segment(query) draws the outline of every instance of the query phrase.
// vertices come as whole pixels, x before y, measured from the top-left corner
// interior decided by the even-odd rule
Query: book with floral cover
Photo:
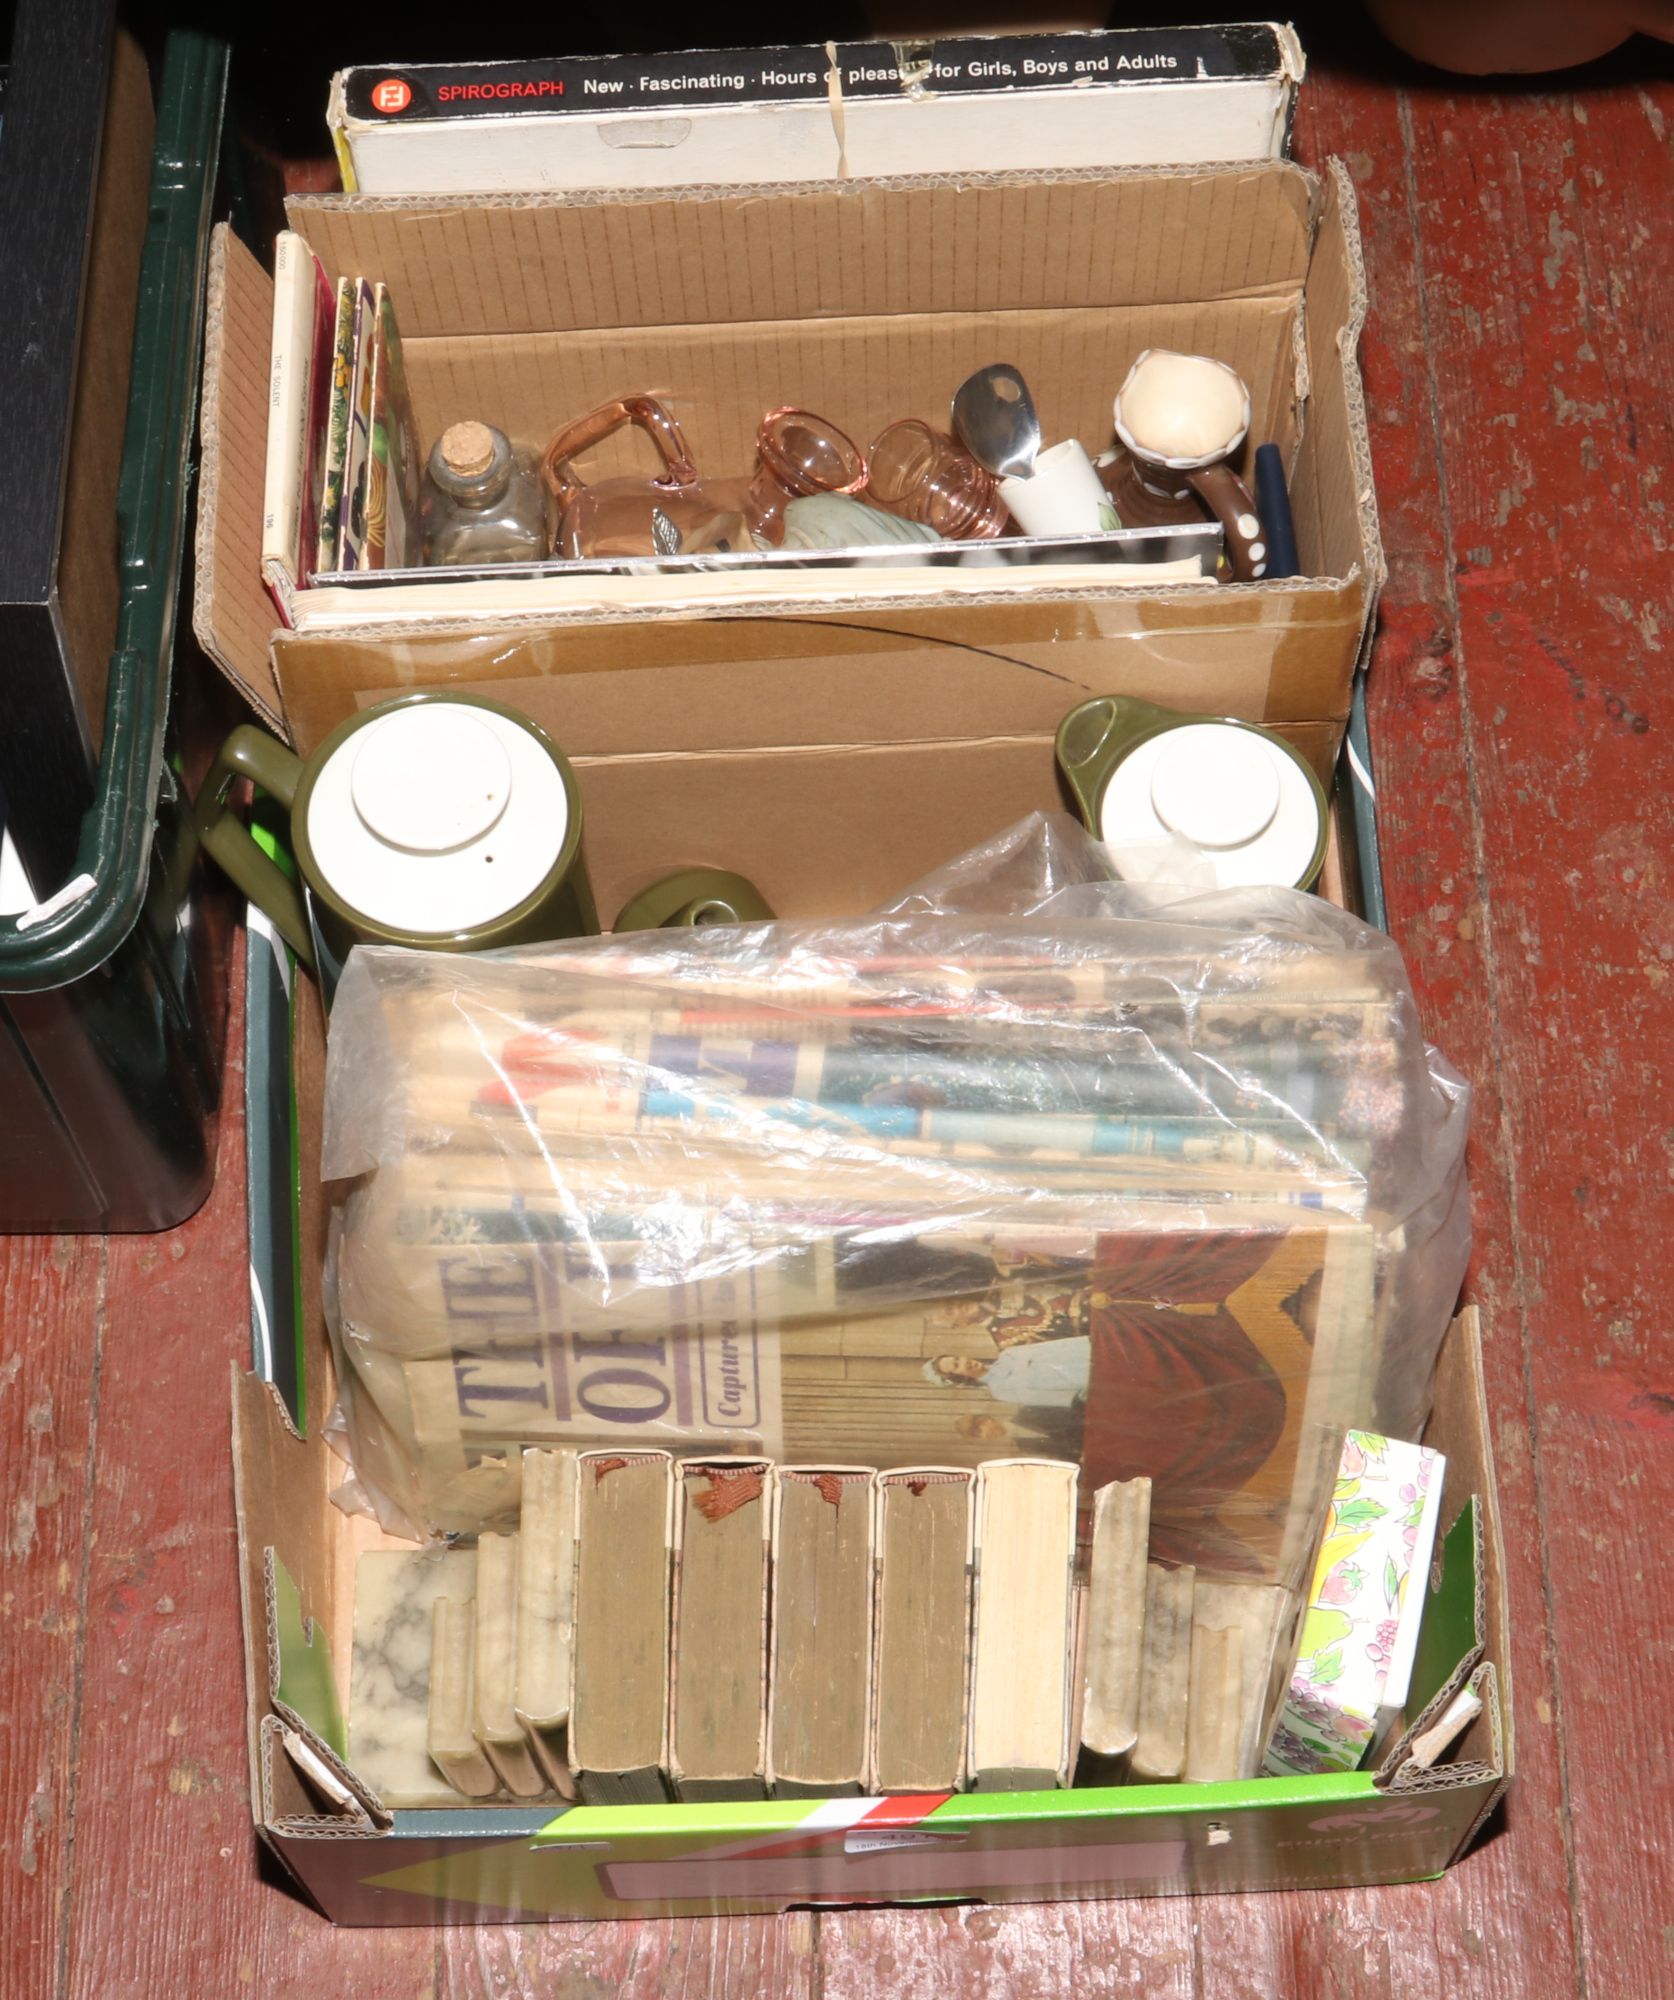
[[[419,520],[421,464],[396,314],[387,286],[380,281],[374,289],[370,401],[370,441],[365,466],[365,532],[358,559],[361,569],[398,569],[422,562]]]

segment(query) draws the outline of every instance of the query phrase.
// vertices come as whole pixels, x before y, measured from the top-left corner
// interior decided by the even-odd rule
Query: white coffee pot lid
[[[569,802],[561,770],[536,732],[494,709],[466,701],[442,700],[398,708],[349,733],[317,772],[307,807],[307,839],[322,883],[355,912],[388,930],[447,937],[494,921],[535,893],[556,864],[568,834]]]
[[[1311,868],[1321,829],[1319,799],[1306,771],[1282,746],[1259,732],[1222,722],[1203,722],[1165,730],[1141,742],[1111,771],[1100,800],[1100,836],[1111,849],[1122,877],[1209,887],[1298,885]]]

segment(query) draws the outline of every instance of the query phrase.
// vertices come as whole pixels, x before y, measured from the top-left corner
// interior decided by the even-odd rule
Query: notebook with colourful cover
[[[373,361],[376,317],[375,296],[371,283],[362,277],[354,283],[352,325],[353,358],[348,402],[345,465],[339,509],[338,567],[347,571],[359,568],[367,531],[367,473],[370,450]]]
[[[355,355],[355,287],[348,278],[340,278],[337,283],[329,397],[323,449],[323,469],[313,569],[316,573],[334,571],[339,567],[340,521],[349,443],[350,407]]]
[[[363,569],[404,568],[423,561],[419,530],[420,461],[396,315],[388,289],[381,281],[374,292],[374,337],[371,344],[370,443],[366,466],[366,497],[359,567]]]

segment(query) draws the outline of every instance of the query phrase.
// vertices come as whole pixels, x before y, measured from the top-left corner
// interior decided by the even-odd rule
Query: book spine
[[[353,362],[349,399],[348,435],[343,488],[339,504],[338,565],[344,571],[358,569],[367,532],[368,484],[371,423],[372,376],[377,342],[373,288],[362,278],[355,283],[352,330]]]
[[[1245,82],[1277,83],[1289,73],[1279,37],[1271,23],[1247,26],[1117,30],[946,38],[917,46],[909,57],[898,43],[873,41],[518,62],[351,68],[333,80],[331,122],[350,135],[402,125],[529,117],[556,119],[638,110],[737,109],[798,102],[824,105],[833,89],[846,98],[912,103],[909,95],[1033,95],[1103,86]]]
[[[340,515],[349,442],[350,404],[354,359],[354,288],[348,279],[339,279],[336,294],[331,374],[317,543],[313,568],[322,573],[335,570],[338,564]]]
[[[294,585],[302,570],[314,348],[316,262],[303,237],[286,229],[276,237],[273,313],[261,559],[265,573],[275,567]]]

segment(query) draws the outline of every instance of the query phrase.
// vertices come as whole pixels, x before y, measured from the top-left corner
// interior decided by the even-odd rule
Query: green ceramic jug
[[[229,735],[199,792],[194,812],[202,844],[313,970],[319,958],[340,964],[356,941],[457,952],[598,933],[599,927],[582,851],[582,810],[574,773],[557,745],[538,726],[505,705],[476,696],[422,690],[370,708],[342,723],[305,762],[261,729],[243,725]],[[251,777],[289,811],[291,843],[309,902],[226,807],[228,788],[239,775]]]
[[[1056,755],[1080,816],[1090,831],[1110,847],[1120,876],[1211,888],[1266,885],[1312,888],[1325,858],[1328,820],[1325,794],[1316,776],[1294,747],[1274,732],[1242,721],[1171,710],[1127,696],[1086,701],[1065,717],[1057,732]]]

